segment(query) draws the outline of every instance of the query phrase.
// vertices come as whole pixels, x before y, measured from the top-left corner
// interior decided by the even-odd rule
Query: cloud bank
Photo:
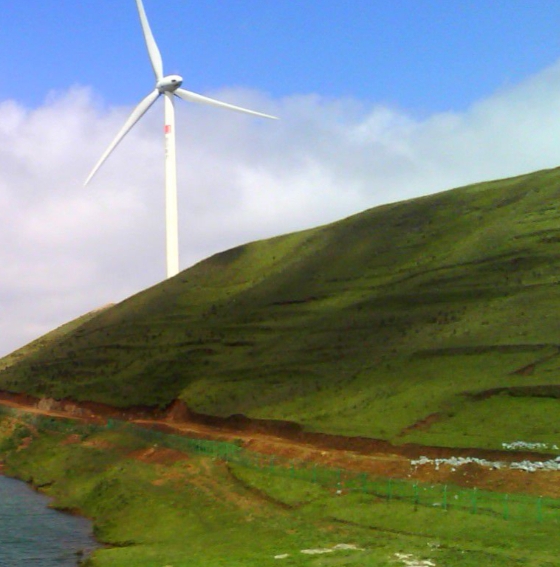
[[[245,242],[323,224],[383,203],[406,199],[478,181],[511,176],[560,164],[560,63],[512,88],[499,92],[462,113],[444,112],[421,118],[387,106],[367,107],[355,99],[327,100],[315,95],[298,95],[275,101],[258,92],[230,89],[208,94],[233,103],[278,115],[280,122],[266,121],[177,101],[181,263],[183,269],[211,254]],[[118,301],[164,279],[164,234],[162,105],[156,104],[115,151],[87,188],[82,185],[90,170],[129,114],[131,108],[106,108],[88,88],[74,87],[65,92],[53,93],[40,108],[27,109],[11,99],[0,103],[0,356],[71,319],[104,304]]]

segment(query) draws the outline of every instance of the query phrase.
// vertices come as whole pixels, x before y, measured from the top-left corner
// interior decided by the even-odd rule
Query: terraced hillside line
[[[403,429],[399,435],[399,437],[404,437],[409,433],[413,431],[423,429],[427,429],[433,424],[440,420],[443,416],[442,412],[437,412],[431,414],[415,423]]]
[[[560,347],[556,346],[556,351],[546,356],[539,358],[533,362],[522,367],[512,373],[524,376],[529,376],[533,374],[538,365],[548,362],[560,356]]]
[[[306,462],[343,470],[366,473],[372,476],[416,480],[420,482],[448,484],[513,493],[519,492],[544,496],[560,497],[560,471],[539,471],[528,473],[522,470],[488,468],[476,463],[460,467],[449,465],[414,465],[413,460],[422,455],[432,460],[453,457],[475,457],[506,462],[525,460],[542,460],[546,457],[538,453],[455,449],[412,445],[394,446],[383,440],[344,437],[323,434],[302,432],[294,425],[280,424],[279,430],[273,431],[275,424],[236,416],[232,419],[192,415],[185,408],[178,412],[176,406],[169,412],[154,416],[145,408],[119,409],[96,404],[65,401],[41,400],[24,395],[0,392],[0,405],[49,417],[71,419],[87,423],[107,423],[107,419],[117,419],[169,433],[193,438],[240,443],[245,450],[299,462]]]

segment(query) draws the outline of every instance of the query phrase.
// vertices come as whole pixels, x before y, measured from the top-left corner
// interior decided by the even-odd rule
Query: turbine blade
[[[136,0],[138,10],[145,40],[149,56],[157,82],[163,77],[163,64],[161,54],[153,36],[143,5],[142,0]]]
[[[200,103],[236,111],[243,113],[261,117],[277,120],[278,118],[274,116],[254,111],[233,105],[210,98],[179,88],[174,91],[175,94],[184,100],[190,102]]]
[[[88,184],[97,171],[112,152],[130,130],[140,119],[153,104],[160,95],[159,90],[155,89],[139,103],[133,111],[123,126],[95,166],[86,180],[84,186]]]

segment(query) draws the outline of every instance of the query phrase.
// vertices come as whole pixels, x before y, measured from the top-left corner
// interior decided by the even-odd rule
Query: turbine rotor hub
[[[180,75],[168,75],[156,82],[156,87],[160,93],[168,92],[172,93],[182,85],[183,79]]]

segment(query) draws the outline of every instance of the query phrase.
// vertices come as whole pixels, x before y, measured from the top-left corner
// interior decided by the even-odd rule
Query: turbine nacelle
[[[168,92],[172,93],[182,85],[183,79],[180,75],[168,75],[157,81],[156,85],[156,89],[161,93]]]

